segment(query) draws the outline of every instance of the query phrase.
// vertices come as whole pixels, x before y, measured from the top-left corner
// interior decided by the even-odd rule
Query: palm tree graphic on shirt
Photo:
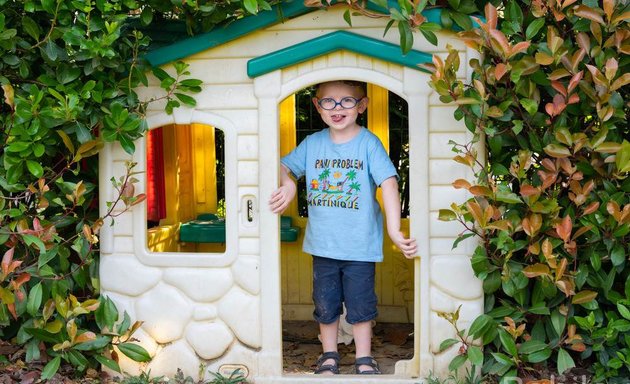
[[[346,185],[348,186],[345,194],[352,195],[360,190],[360,183],[356,182],[357,173],[355,169],[349,170],[345,175],[345,179],[342,181],[338,181],[342,176],[341,172],[335,171],[332,175],[335,180],[328,180],[331,175],[331,171],[329,168],[325,168],[318,176],[317,180],[313,179],[311,182],[311,191],[322,191],[325,195],[332,194],[338,194],[343,193]],[[348,185],[347,185],[348,181],[352,182]]]

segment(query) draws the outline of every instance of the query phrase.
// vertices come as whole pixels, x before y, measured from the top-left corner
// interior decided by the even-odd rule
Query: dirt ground
[[[315,363],[321,352],[321,345],[318,339],[318,331],[317,324],[313,321],[283,321],[283,349],[284,373],[303,374],[312,373],[315,368]],[[385,374],[393,374],[395,363],[400,360],[407,360],[413,358],[413,324],[383,323],[377,323],[373,329],[372,349],[374,358],[378,361],[381,372]],[[354,374],[354,367],[355,353],[354,344],[346,345],[342,343],[338,345],[340,356],[340,373],[345,374]]]

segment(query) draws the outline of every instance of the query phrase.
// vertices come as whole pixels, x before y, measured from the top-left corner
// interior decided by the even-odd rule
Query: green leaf
[[[625,306],[619,302],[617,304],[617,308],[619,312],[625,319],[630,320],[630,310]]]
[[[515,194],[516,193],[499,191],[496,195],[496,200],[510,204],[517,204],[522,203],[522,200]]]
[[[451,362],[450,362],[448,367],[449,371],[455,371],[461,367],[467,360],[467,356],[465,355],[456,355]]]
[[[526,40],[530,40],[537,35],[540,30],[545,24],[546,19],[544,18],[536,18],[533,22],[529,24],[526,30]]]
[[[254,14],[254,15],[258,13],[258,5],[256,0],[243,0],[243,4],[245,8],[249,13]]]
[[[61,333],[53,334],[45,330],[37,328],[31,328],[25,327],[24,330],[27,333],[33,336],[39,340],[51,343],[58,343],[62,341],[62,337]]]
[[[27,33],[29,35],[36,41],[38,41],[41,33],[41,30],[35,21],[31,18],[27,16],[22,16],[22,24],[24,28],[24,29]]]
[[[31,316],[35,317],[38,312],[40,306],[42,301],[42,286],[41,281],[31,288],[31,289],[28,295],[27,307],[27,311]]]
[[[120,367],[117,362],[113,360],[100,355],[94,355],[94,357],[98,362],[107,367],[117,372],[122,372]]]
[[[81,74],[81,69],[77,67],[62,67],[62,68],[57,74],[57,78],[60,84],[67,84],[77,79]]]
[[[15,29],[7,29],[1,32],[0,33],[0,41],[4,40],[8,40],[14,38],[17,34],[17,30]]]
[[[520,103],[525,109],[529,114],[533,116],[536,113],[538,109],[538,104],[536,100],[525,98],[520,98],[519,101]]]
[[[621,173],[630,172],[630,141],[624,140],[621,145],[620,150],[616,154],[616,158],[615,163],[619,172]]]
[[[145,6],[142,11],[141,14],[140,18],[142,25],[147,26],[150,24],[153,19],[153,10],[150,6]]]
[[[55,14],[55,7],[56,1],[54,0],[42,0],[42,6],[45,11],[52,15],[53,14]]]
[[[196,106],[196,101],[194,98],[184,94],[178,93],[174,93],[175,96],[184,104],[191,106]]]
[[[547,344],[541,341],[537,340],[528,340],[520,345],[519,350],[520,354],[529,354],[540,351],[546,348],[549,348]]]
[[[515,364],[513,360],[508,356],[502,353],[498,352],[493,352],[492,355],[499,364],[506,366],[512,366]]]
[[[100,304],[98,308],[95,312],[95,319],[97,324],[101,329],[105,328],[109,328],[111,329],[118,318],[118,311],[115,305],[112,300],[106,297],[100,297]]]
[[[452,221],[457,219],[457,215],[453,211],[446,209],[440,209],[439,212],[439,217],[438,217],[440,221]]]
[[[28,246],[32,246],[34,244],[38,247],[41,253],[45,253],[46,252],[46,248],[44,244],[41,239],[33,235],[27,234],[23,234],[22,237],[24,241]]]
[[[26,362],[30,362],[35,361],[40,359],[41,355],[39,348],[39,346],[40,342],[36,339],[31,339],[26,345]]]
[[[75,350],[71,350],[67,352],[66,356],[67,356],[70,363],[74,366],[80,371],[83,371],[85,368],[89,363],[87,359],[81,352]]]
[[[514,0],[510,1],[509,1],[506,7],[507,19],[512,22],[514,22],[520,26],[523,22],[523,13],[519,5],[521,3]]]
[[[394,19],[390,19],[386,26],[384,30],[383,37],[385,37],[387,33],[392,26],[395,22],[395,20]]]
[[[493,318],[485,314],[476,318],[471,325],[468,331],[468,335],[474,338],[478,338],[482,336],[485,331],[495,323]]]
[[[411,49],[413,45],[413,36],[409,24],[405,21],[398,23],[398,27],[400,36],[400,44],[403,54],[408,53]]]
[[[476,346],[473,345],[468,348],[467,353],[468,358],[473,365],[476,366],[482,366],[483,364],[483,353],[480,347]]]
[[[45,380],[51,379],[59,369],[61,361],[61,356],[57,356],[50,361],[49,361],[43,369],[42,372],[40,379]]]
[[[128,343],[123,343],[118,345],[119,350],[125,355],[131,359],[138,362],[145,362],[151,360],[149,353],[140,345],[127,342]]]
[[[32,160],[26,160],[26,164],[28,169],[31,174],[37,178],[41,178],[43,174],[43,168],[39,163]]]
[[[528,355],[527,356],[527,360],[531,363],[539,363],[548,360],[551,356],[552,352],[551,348],[544,348],[544,349],[532,353]]]
[[[437,41],[437,36],[433,32],[428,30],[420,29],[420,31],[426,39],[429,42],[433,45],[437,46],[438,40]]]
[[[43,46],[42,50],[45,56],[51,61],[56,61],[59,55],[60,48],[51,40],[48,40],[46,44]]]
[[[560,373],[561,374],[570,369],[574,367],[575,367],[575,365],[574,361],[567,351],[561,348],[558,351],[557,365],[558,373]]]
[[[448,2],[451,8],[454,9],[458,9],[460,2],[460,0],[448,0]]]
[[[25,150],[31,146],[31,143],[21,141],[17,141],[10,144],[6,147],[5,146],[5,151],[10,152],[21,152]]]
[[[455,22],[458,25],[463,29],[465,30],[469,30],[473,28],[472,20],[471,20],[470,16],[467,15],[460,12],[455,11],[451,11],[451,17]]]
[[[505,350],[513,356],[517,356],[518,354],[515,342],[511,335],[508,332],[503,329],[499,329],[499,337],[502,345]]]
[[[349,26],[352,26],[352,23],[350,11],[348,8],[344,13],[343,16],[344,19]]]
[[[458,343],[459,341],[460,340],[450,338],[445,340],[441,343],[439,348],[439,352],[442,352],[447,349],[453,345]]]
[[[614,266],[618,266],[623,264],[626,258],[623,245],[619,244],[615,245],[612,250],[610,255],[611,261]]]
[[[565,316],[560,313],[557,309],[551,314],[551,321],[552,325],[558,336],[561,336],[564,330],[566,324],[566,320]]]
[[[112,340],[111,336],[98,335],[94,340],[90,340],[76,345],[71,348],[82,351],[86,351],[99,350],[110,344]]]

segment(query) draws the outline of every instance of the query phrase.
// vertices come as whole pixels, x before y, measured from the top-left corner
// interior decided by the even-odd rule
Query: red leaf
[[[12,247],[6,251],[4,255],[1,263],[1,267],[3,275],[7,275],[10,273],[9,268],[13,259],[14,249],[16,248]]]
[[[510,50],[510,45],[508,41],[506,36],[500,31],[496,29],[493,29],[488,32],[493,40],[496,41],[499,46],[504,57],[507,57]]]
[[[6,304],[7,308],[15,320],[17,320],[17,314],[15,308],[15,304],[13,303],[9,304]]]
[[[577,93],[573,93],[569,98],[567,102],[568,105],[575,104],[575,103],[579,102],[580,98],[578,94]]]
[[[518,43],[511,48],[509,54],[509,59],[517,54],[522,52],[528,49],[530,45],[530,41],[524,41]]]
[[[578,46],[586,52],[590,52],[590,38],[585,32],[581,32],[577,34],[576,39]]]
[[[521,196],[526,197],[527,197],[540,194],[540,190],[537,188],[530,185],[525,185],[521,186],[520,191]]]
[[[567,96],[567,91],[563,84],[558,81],[554,80],[550,82],[553,88],[565,97]]]
[[[495,78],[498,80],[500,80],[507,71],[507,67],[504,63],[500,63],[496,65],[495,70]]]
[[[11,283],[16,291],[19,290],[20,286],[30,280],[31,276],[28,272],[23,272],[14,279]]]
[[[600,203],[596,201],[590,204],[586,207],[585,207],[583,211],[583,215],[587,215],[592,213],[596,211],[599,207]]]
[[[572,229],[572,222],[571,217],[568,215],[564,217],[564,218],[560,223],[555,225],[556,232],[558,235],[565,243],[569,241],[571,235]]]
[[[487,22],[488,27],[492,29],[496,29],[498,20],[497,9],[489,2],[488,2],[485,7],[485,14]]]
[[[567,89],[568,93],[571,93],[579,83],[583,76],[583,72],[582,70],[573,75],[570,81]]]
[[[584,5],[579,5],[574,8],[574,15],[579,17],[588,19],[596,22],[602,25],[606,24],[605,23],[601,15],[594,9]]]
[[[454,188],[459,189],[467,189],[471,187],[471,185],[467,180],[463,179],[456,179],[452,184]]]

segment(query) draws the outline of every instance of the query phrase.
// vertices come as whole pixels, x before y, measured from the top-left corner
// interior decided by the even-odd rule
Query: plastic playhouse
[[[453,161],[449,140],[464,142],[468,134],[464,124],[453,119],[454,106],[442,104],[428,86],[429,75],[417,65],[431,61],[431,54],[446,55],[448,43],[462,52],[465,62],[477,55],[448,31],[439,32],[437,47],[417,37],[410,53],[402,56],[396,33],[383,34],[388,18],[353,17],[352,28],[343,19],[344,3],[324,9],[308,8],[296,1],[193,37],[177,39],[151,52],[147,59],[169,71],[176,60],[188,62],[192,77],[204,80],[195,108],[178,108],[169,116],[160,105],[152,105],[147,118],[150,134],[136,142],[136,153],[131,157],[116,144],[107,144],[100,155],[100,203],[103,212],[116,193],[109,180],[124,174],[126,161],[138,162],[138,186],[151,197],[101,229],[101,286],[104,293],[135,320],[145,321],[135,336],[154,358],[149,364],[138,364],[120,355],[122,368],[132,374],[149,369],[152,376],[173,375],[178,368],[196,378],[202,363],[208,370],[228,374],[239,369],[254,383],[417,383],[431,373],[444,375],[457,347],[439,353],[440,342],[455,335],[453,328],[436,313],[460,310],[460,329],[484,311],[481,283],[474,277],[469,260],[474,245],[468,240],[451,249],[461,229],[456,223],[438,221],[438,210],[468,197],[450,185],[455,179],[467,177],[466,169]],[[385,261],[377,267],[378,321],[413,323],[414,357],[396,362],[394,374],[370,378],[348,375],[329,377],[290,374],[283,372],[282,320],[312,320],[310,257],[300,251],[307,219],[297,201],[281,217],[270,212],[266,202],[278,184],[279,158],[295,147],[303,132],[299,102],[300,92],[321,81],[349,79],[367,82],[370,101],[366,125],[390,150],[400,150],[387,112],[394,96],[406,104],[404,133],[405,141],[408,212],[402,227],[418,240],[419,254],[413,261],[404,259],[385,238]],[[162,93],[155,78],[149,87],[137,90],[145,99]],[[430,20],[439,20],[438,8],[425,13]],[[471,73],[462,65],[459,76],[466,79]]]

